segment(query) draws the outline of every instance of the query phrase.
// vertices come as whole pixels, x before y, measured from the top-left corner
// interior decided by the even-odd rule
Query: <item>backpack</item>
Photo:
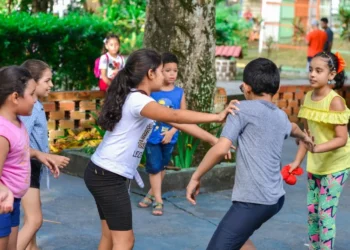
[[[94,73],[95,77],[99,79],[101,75],[101,70],[99,69],[100,59],[102,57],[98,57],[95,61],[94,68]],[[107,60],[107,66],[109,63],[109,57],[107,53],[106,52]]]

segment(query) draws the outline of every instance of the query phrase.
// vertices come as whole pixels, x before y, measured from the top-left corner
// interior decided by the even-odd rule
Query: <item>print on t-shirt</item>
[[[156,121],[156,122],[155,126],[154,131],[158,131],[156,130],[160,129],[160,133],[162,133],[168,131],[171,127],[171,126],[165,123]],[[168,108],[174,108],[173,104],[171,100],[167,98],[163,98],[159,99],[158,103]]]
[[[149,123],[146,128],[138,142],[138,146],[137,150],[134,151],[133,156],[133,157],[140,158],[141,158],[144,150],[147,143],[148,138],[153,127],[153,123]]]

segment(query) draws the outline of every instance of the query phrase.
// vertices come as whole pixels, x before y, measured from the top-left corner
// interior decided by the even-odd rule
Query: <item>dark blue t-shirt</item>
[[[175,86],[174,85],[174,89],[170,91],[163,91],[155,92],[151,93],[151,97],[160,104],[173,109],[180,109],[181,101],[184,92],[182,88]],[[161,143],[162,140],[164,136],[160,134],[169,130],[173,127],[165,123],[156,121],[155,126],[154,124],[153,130],[149,138],[148,143],[157,144]],[[171,142],[169,143],[174,144],[175,144],[177,140],[178,136],[178,132],[176,132],[172,138]]]
[[[326,42],[324,47],[324,51],[328,51],[329,45],[329,44],[333,42],[333,34],[332,30],[328,27],[325,31],[327,34],[327,42]]]

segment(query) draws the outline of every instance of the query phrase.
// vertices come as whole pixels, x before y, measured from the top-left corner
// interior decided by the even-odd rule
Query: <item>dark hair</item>
[[[243,82],[251,86],[253,93],[257,95],[261,95],[264,93],[274,95],[278,91],[280,82],[280,75],[279,71],[277,67],[271,60],[264,58],[259,58],[254,60],[253,60],[247,64],[244,70],[243,75]]]
[[[148,71],[151,70],[155,71],[162,64],[161,57],[156,51],[149,49],[141,49],[134,52],[129,56],[127,60],[124,68],[118,72],[117,76],[113,79],[109,88],[108,89],[103,107],[102,108],[101,113],[98,119],[98,123],[104,130],[112,131],[115,125],[121,120],[122,116],[122,109],[128,94],[130,93],[132,88],[136,88],[148,74]]]
[[[0,69],[0,107],[4,104],[9,95],[10,95],[15,92],[17,92],[19,96],[23,96],[26,87],[29,80],[33,79],[29,71],[23,67],[17,66],[7,66],[9,67],[4,67]]]
[[[33,78],[36,82],[42,77],[43,73],[46,69],[50,69],[49,65],[46,63],[40,60],[32,59],[28,59],[30,60],[26,60],[21,66],[27,69],[31,74]]]
[[[119,45],[121,44],[119,36],[115,34],[108,34],[104,40],[103,44],[102,53],[103,54],[107,53],[108,52],[106,48],[105,49],[105,44],[111,39],[116,39],[118,41]],[[117,53],[119,54],[120,50],[120,46],[119,49]]]
[[[327,59],[327,64],[331,72],[333,71],[338,72],[339,65],[338,58],[333,53],[329,52],[321,52],[317,54],[312,58],[318,57],[322,57],[321,58]],[[345,82],[345,73],[346,72],[342,71],[338,73],[337,73],[333,80],[335,81],[334,89],[338,89],[342,88]]]
[[[328,19],[325,17],[324,17],[319,20],[325,23],[328,24]]]
[[[162,54],[162,59],[163,65],[167,64],[168,63],[174,63],[178,64],[178,59],[175,54],[173,54],[169,52],[166,52]]]

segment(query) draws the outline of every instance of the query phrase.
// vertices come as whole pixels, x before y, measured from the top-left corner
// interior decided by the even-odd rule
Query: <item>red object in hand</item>
[[[291,185],[295,185],[297,181],[297,179],[295,175],[302,175],[303,173],[303,169],[299,167],[298,167],[295,169],[290,173],[290,167],[291,166],[287,165],[282,168],[281,173],[283,179],[287,184]]]

